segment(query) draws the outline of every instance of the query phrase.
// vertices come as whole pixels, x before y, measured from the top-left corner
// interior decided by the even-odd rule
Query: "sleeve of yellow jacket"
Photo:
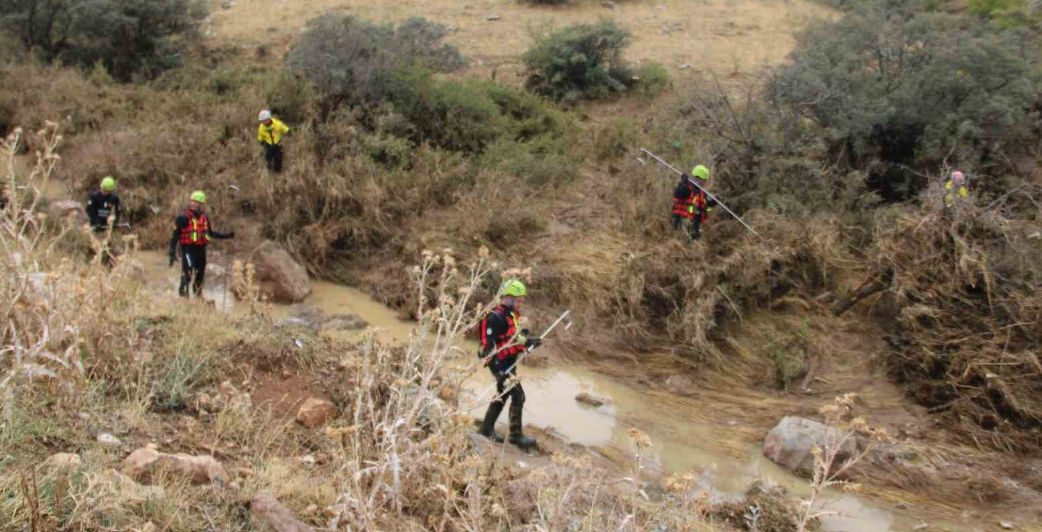
[[[257,138],[259,142],[265,143],[265,132],[263,123],[259,125],[258,130]]]

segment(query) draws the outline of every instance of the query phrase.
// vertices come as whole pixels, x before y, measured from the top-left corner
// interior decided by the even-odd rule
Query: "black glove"
[[[530,332],[528,328],[523,328],[521,331],[521,335],[526,338],[529,333]]]
[[[537,348],[541,346],[542,340],[539,338],[529,338],[531,339],[526,339],[525,344],[525,349],[530,350]]]
[[[236,233],[233,231],[229,233],[229,237],[230,239],[234,239],[236,237]]]
[[[173,266],[176,261],[175,256],[173,255],[169,255],[169,267],[173,267]]]
[[[686,174],[682,174],[682,182],[689,182],[691,179],[691,177],[685,173]]]

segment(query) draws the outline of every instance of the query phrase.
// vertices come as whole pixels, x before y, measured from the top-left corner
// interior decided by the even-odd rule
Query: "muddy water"
[[[565,366],[546,369],[523,367],[520,372],[526,392],[525,423],[553,430],[566,440],[592,447],[611,447],[629,452],[636,450],[627,434],[628,428],[637,427],[647,434],[654,443],[643,455],[645,467],[665,473],[694,471],[699,473],[701,485],[720,501],[739,497],[752,482],[766,478],[800,496],[809,495],[807,483],[764,457],[759,447],[747,449],[744,461],[716,454],[706,444],[721,436],[715,427],[694,422],[687,416],[658,404],[640,391],[603,375],[582,368]],[[323,282],[312,282],[313,294],[304,302],[319,306],[326,314],[356,313],[377,329],[377,337],[392,343],[404,343],[410,336],[412,324],[400,320],[397,314],[356,289]],[[880,532],[912,530],[920,521],[855,496],[836,492],[827,494],[827,509],[838,514],[821,519],[826,528],[838,532]],[[176,293],[180,266],[168,269],[166,256],[159,253],[140,253],[136,258],[144,264],[152,285],[172,296]],[[204,297],[229,312],[239,312],[231,296],[224,298],[224,260],[211,260]],[[490,395],[491,376],[483,370],[475,372],[464,384],[471,400],[483,397],[471,411],[480,418]],[[589,407],[577,402],[574,397],[581,392],[609,400],[608,405]],[[288,314],[288,306],[273,306],[272,312],[277,318]],[[461,346],[470,351],[476,349],[476,343],[467,341]],[[498,429],[504,433],[507,416],[504,412]],[[362,332],[351,332],[348,336],[361,336]]]

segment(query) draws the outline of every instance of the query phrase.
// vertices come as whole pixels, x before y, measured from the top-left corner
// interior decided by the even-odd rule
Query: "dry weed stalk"
[[[7,205],[0,213],[0,263],[4,272],[0,282],[0,300],[3,306],[3,328],[0,338],[0,398],[3,403],[3,418],[10,423],[16,394],[19,387],[35,380],[58,380],[60,372],[82,375],[83,369],[79,359],[79,347],[82,341],[81,325],[86,313],[81,311],[85,305],[96,304],[95,297],[83,284],[67,277],[75,268],[66,261],[55,262],[55,249],[58,242],[70,228],[65,227],[55,233],[46,226],[47,215],[41,209],[41,190],[49,179],[59,160],[56,149],[62,139],[54,123],[48,122],[47,127],[38,133],[42,151],[36,151],[36,164],[26,177],[19,177],[15,169],[15,159],[22,133],[20,127],[3,142],[2,152],[7,164],[3,195]]]
[[[844,420],[852,416],[855,394],[848,393],[835,399],[834,404],[823,406],[819,411],[824,415],[826,423],[829,427],[843,427],[840,431],[826,431],[824,447],[815,447],[812,452],[814,457],[813,476],[810,483],[811,493],[800,505],[796,526],[798,532],[804,532],[812,520],[835,514],[836,513],[817,507],[819,498],[824,491],[837,485],[845,491],[856,491],[860,489],[859,485],[842,479],[859,462],[872,451],[875,444],[890,439],[884,429],[870,428],[862,417],[853,418],[848,424]],[[866,435],[867,444],[840,463],[839,459],[851,442],[857,450],[857,434]]]

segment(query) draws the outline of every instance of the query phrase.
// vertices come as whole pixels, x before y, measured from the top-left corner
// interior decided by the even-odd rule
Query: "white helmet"
[[[259,114],[259,121],[262,122],[272,118],[271,111],[267,109],[263,109]]]

